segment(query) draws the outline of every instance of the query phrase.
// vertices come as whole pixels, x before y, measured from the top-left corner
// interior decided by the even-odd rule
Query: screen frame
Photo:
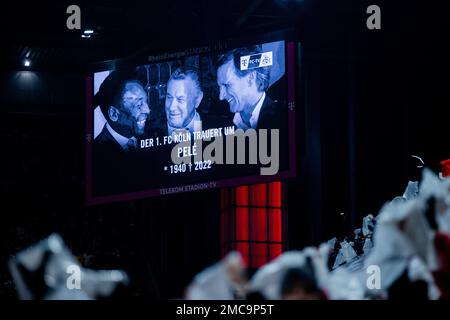
[[[105,61],[93,64],[88,68],[85,80],[86,92],[85,155],[85,173],[86,183],[85,202],[88,206],[92,205],[124,201],[184,192],[228,187],[277,181],[296,177],[296,156],[297,152],[296,143],[296,96],[295,91],[297,78],[296,74],[300,63],[298,50],[300,50],[299,41],[295,38],[293,30],[281,30],[257,36],[244,37],[214,43],[207,46],[201,45],[182,50],[142,52],[128,58]],[[196,183],[191,185],[186,184],[169,188],[155,188],[142,191],[104,196],[93,196],[93,134],[94,114],[93,109],[94,87],[93,83],[95,72],[115,69],[143,64],[156,63],[173,60],[173,57],[149,61],[151,57],[161,57],[168,56],[181,52],[193,52],[185,56],[199,54],[193,50],[208,50],[208,54],[218,53],[230,49],[251,45],[264,43],[285,40],[285,67],[286,73],[288,109],[287,113],[288,135],[288,169],[273,175],[261,175],[241,177]],[[175,191],[181,188],[187,190],[188,186],[190,190]]]

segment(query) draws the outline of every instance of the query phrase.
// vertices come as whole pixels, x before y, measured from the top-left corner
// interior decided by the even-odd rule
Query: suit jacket
[[[287,106],[277,101],[272,100],[266,92],[266,95],[261,108],[256,126],[257,135],[258,137],[258,150],[262,141],[258,129],[268,129],[267,135],[268,151],[270,156],[271,147],[273,142],[271,138],[271,129],[279,129],[279,141],[278,141],[280,161],[279,166],[279,171],[285,170],[287,165],[287,152],[288,148],[287,137]],[[222,166],[225,173],[226,171],[226,176],[252,176],[260,174],[261,164],[256,165],[230,165]],[[248,153],[250,148],[247,146],[246,151],[246,155],[245,157],[248,162],[249,157]],[[237,149],[234,153],[236,158]],[[258,153],[258,161],[260,160]]]

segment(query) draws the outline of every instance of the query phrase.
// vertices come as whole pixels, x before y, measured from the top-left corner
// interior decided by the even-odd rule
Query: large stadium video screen
[[[86,155],[87,203],[92,204],[216,188],[284,179],[295,175],[295,99],[294,95],[295,63],[295,47],[293,42],[278,40],[246,45],[219,47],[202,47],[156,55],[149,55],[138,61],[122,61],[96,70],[87,77],[87,151]]]

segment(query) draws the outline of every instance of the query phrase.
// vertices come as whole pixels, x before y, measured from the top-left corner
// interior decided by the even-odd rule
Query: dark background
[[[2,4],[0,26],[3,30],[0,99],[2,162],[0,181],[2,200],[0,294],[8,298],[16,298],[6,265],[9,256],[54,232],[58,232],[87,268],[124,268],[130,275],[133,283],[125,294],[155,299],[180,297],[185,286],[197,272],[220,258],[219,190],[197,192],[91,207],[84,207],[84,70],[90,62],[126,57],[147,50],[157,52],[285,28],[294,28],[302,44],[302,66],[297,88],[297,107],[298,177],[288,181],[288,226],[286,232],[287,247],[293,249],[319,243],[360,225],[362,217],[369,213],[376,213],[385,201],[402,194],[408,180],[415,178],[410,156],[414,154],[421,156],[427,165],[437,172],[440,161],[450,157],[447,110],[450,102],[449,27],[448,8],[443,1],[334,1],[306,0],[302,2],[277,0],[231,1],[96,1],[48,1]],[[79,4],[82,11],[82,27],[93,27],[97,33],[90,39],[81,39],[79,31],[67,31],[65,8],[71,4]],[[382,15],[382,30],[368,30],[366,8],[372,4],[380,5]],[[23,71],[22,62],[28,53],[32,62],[31,71]]]

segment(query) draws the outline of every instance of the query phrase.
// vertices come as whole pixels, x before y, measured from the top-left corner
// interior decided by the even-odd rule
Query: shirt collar
[[[193,133],[195,131],[201,131],[202,129],[202,122],[199,114],[196,111],[194,116],[188,125],[184,128],[176,128],[169,125],[169,123],[167,123],[168,130],[168,134],[171,135],[175,131],[184,129],[189,130],[190,133]]]
[[[267,95],[264,91],[262,96],[256,105],[253,111],[249,121],[250,121],[250,127],[244,122],[239,112],[236,112],[233,121],[236,126],[241,129],[246,130],[250,128],[256,129],[261,109],[266,96]]]
[[[109,132],[120,146],[125,150],[127,149],[127,144],[130,138],[127,138],[123,136],[118,133],[110,126],[108,122],[106,123],[106,127]]]

